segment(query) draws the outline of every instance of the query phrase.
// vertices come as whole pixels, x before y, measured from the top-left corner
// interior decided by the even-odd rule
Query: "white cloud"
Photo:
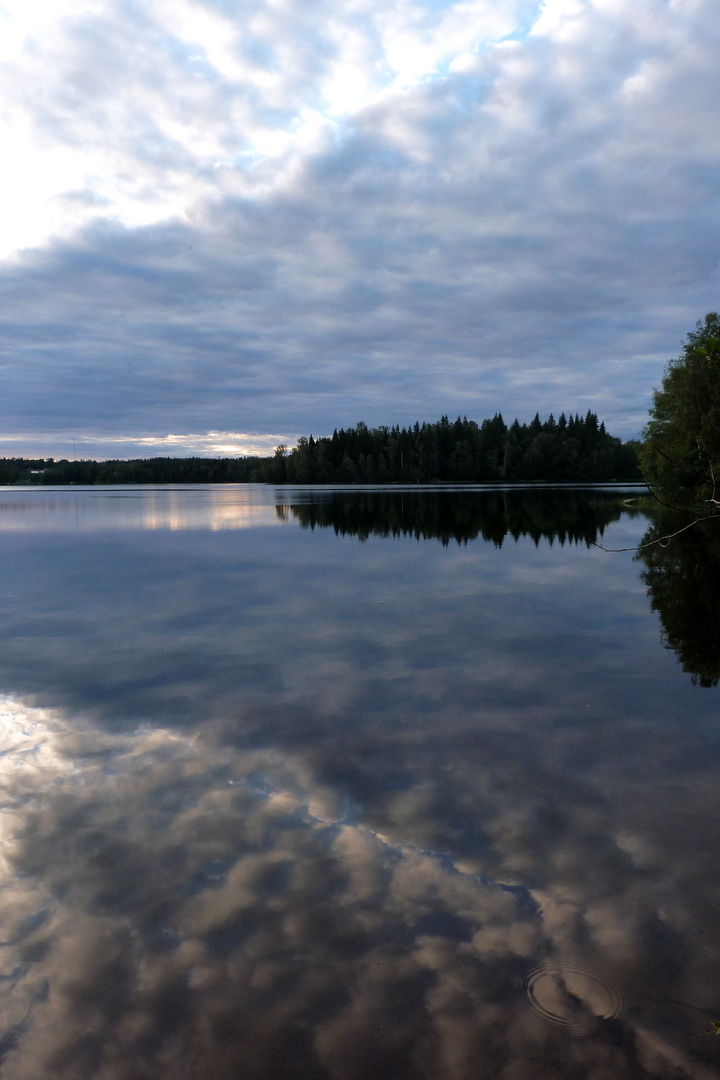
[[[3,95],[6,105],[0,123],[0,141],[12,166],[3,170],[0,205],[6,207],[1,256],[45,242],[101,215],[134,227],[183,215],[203,196],[223,193],[230,177],[207,172],[214,164],[234,162],[242,167],[232,187],[252,191],[251,163],[300,150],[308,140],[300,133],[320,109],[336,117],[352,112],[394,84],[405,85],[436,72],[445,59],[512,30],[516,18],[513,4],[499,10],[486,2],[451,6],[434,12],[409,3],[390,10],[380,3],[312,12],[296,2],[279,6],[255,2],[238,19],[206,2],[155,0],[140,10],[116,0],[97,0],[83,4],[6,6]]]
[[[718,16],[710,1],[670,6],[656,0],[495,4],[389,4],[368,0],[347,5],[250,2],[239,16],[211,2],[102,3],[10,8],[0,89],[0,143],[10,164],[0,175],[0,229],[7,303],[3,317],[8,434],[48,430],[144,438],[155,432],[330,430],[337,423],[407,421],[453,411],[533,413],[602,406],[610,430],[636,435],[663,363],[698,316],[717,306]]]
[[[574,20],[588,10],[588,0],[544,0],[539,17],[532,30],[533,35],[542,35],[555,36],[561,39],[566,39],[572,32],[571,27]]]

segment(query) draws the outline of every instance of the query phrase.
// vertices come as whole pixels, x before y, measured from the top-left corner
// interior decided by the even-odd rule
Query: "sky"
[[[92,457],[262,453],[304,434],[324,435],[362,419],[371,426],[466,415],[479,421],[500,411],[508,421],[592,409],[623,439],[638,436],[664,369],[698,319],[720,306],[720,11],[715,0],[398,0],[243,0],[0,0],[0,456]]]

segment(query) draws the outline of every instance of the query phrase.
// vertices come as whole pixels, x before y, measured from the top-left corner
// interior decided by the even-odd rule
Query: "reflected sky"
[[[0,529],[2,876],[0,884],[0,1050],[3,1079],[168,1077],[455,1078],[699,1078],[720,1076],[720,1054],[705,1028],[720,1015],[720,937],[717,928],[719,822],[717,689],[695,685],[663,638],[636,560],[587,545],[593,525],[608,548],[637,544],[650,524],[625,492],[567,501],[566,514],[535,492],[498,504],[497,493],[468,493],[440,513],[424,495],[423,529],[392,531],[385,506],[371,523],[366,492],[354,510],[343,495],[340,520],[327,509],[337,497],[257,488],[171,492],[153,491],[156,520],[192,522],[187,528],[148,528],[144,510],[133,529],[118,521],[113,492],[67,493],[3,491],[0,502],[67,497],[78,504],[79,528]],[[213,528],[218,502],[263,510],[242,530]],[[499,547],[495,537],[503,516],[515,529]]]
[[[133,530],[219,530],[248,528],[281,524],[282,518],[263,496],[262,489],[251,485],[219,485],[187,485],[180,487],[143,485],[119,487],[74,487],[37,489],[0,487],[0,532],[74,532]]]

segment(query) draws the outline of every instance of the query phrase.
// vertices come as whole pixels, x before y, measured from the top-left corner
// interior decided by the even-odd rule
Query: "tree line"
[[[641,479],[635,444],[609,435],[595,413],[588,411],[585,417],[561,414],[557,422],[552,415],[543,423],[537,414],[529,425],[515,420],[508,428],[500,413],[480,424],[462,417],[452,422],[445,415],[436,423],[370,428],[361,420],[355,427],[336,429],[331,437],[300,437],[296,448],[277,447],[274,457],[213,458],[155,458],[109,461],[0,458],[0,484],[81,485],[143,483],[246,483],[250,482],[316,484],[459,482],[596,482]]]
[[[210,483],[243,483],[263,481],[262,468],[263,459],[252,457],[218,459],[197,457],[185,458],[156,457],[144,459],[97,461],[90,460],[72,461],[67,460],[10,458],[0,459],[0,484],[81,485],[112,484]]]
[[[334,431],[332,437],[301,438],[292,450],[279,445],[273,458],[262,465],[263,478],[270,483],[339,483],[506,482],[599,482],[615,480],[629,481],[641,479],[636,442],[625,443],[609,434],[594,412],[588,411],[584,417],[561,414],[557,421],[552,415],[543,423],[537,413],[531,424],[520,424],[517,419],[508,427],[499,413],[479,424],[464,417],[451,422],[445,415],[437,423],[417,423],[411,427],[369,427],[361,421],[356,426]]]

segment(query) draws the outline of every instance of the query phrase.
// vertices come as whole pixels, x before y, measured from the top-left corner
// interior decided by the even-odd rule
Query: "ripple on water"
[[[524,1003],[547,1022],[565,1028],[575,1035],[587,1035],[596,1028],[599,1021],[619,1018],[625,1012],[625,1001],[621,990],[603,976],[574,965],[557,962],[548,962],[529,973],[524,981],[523,994]]]

